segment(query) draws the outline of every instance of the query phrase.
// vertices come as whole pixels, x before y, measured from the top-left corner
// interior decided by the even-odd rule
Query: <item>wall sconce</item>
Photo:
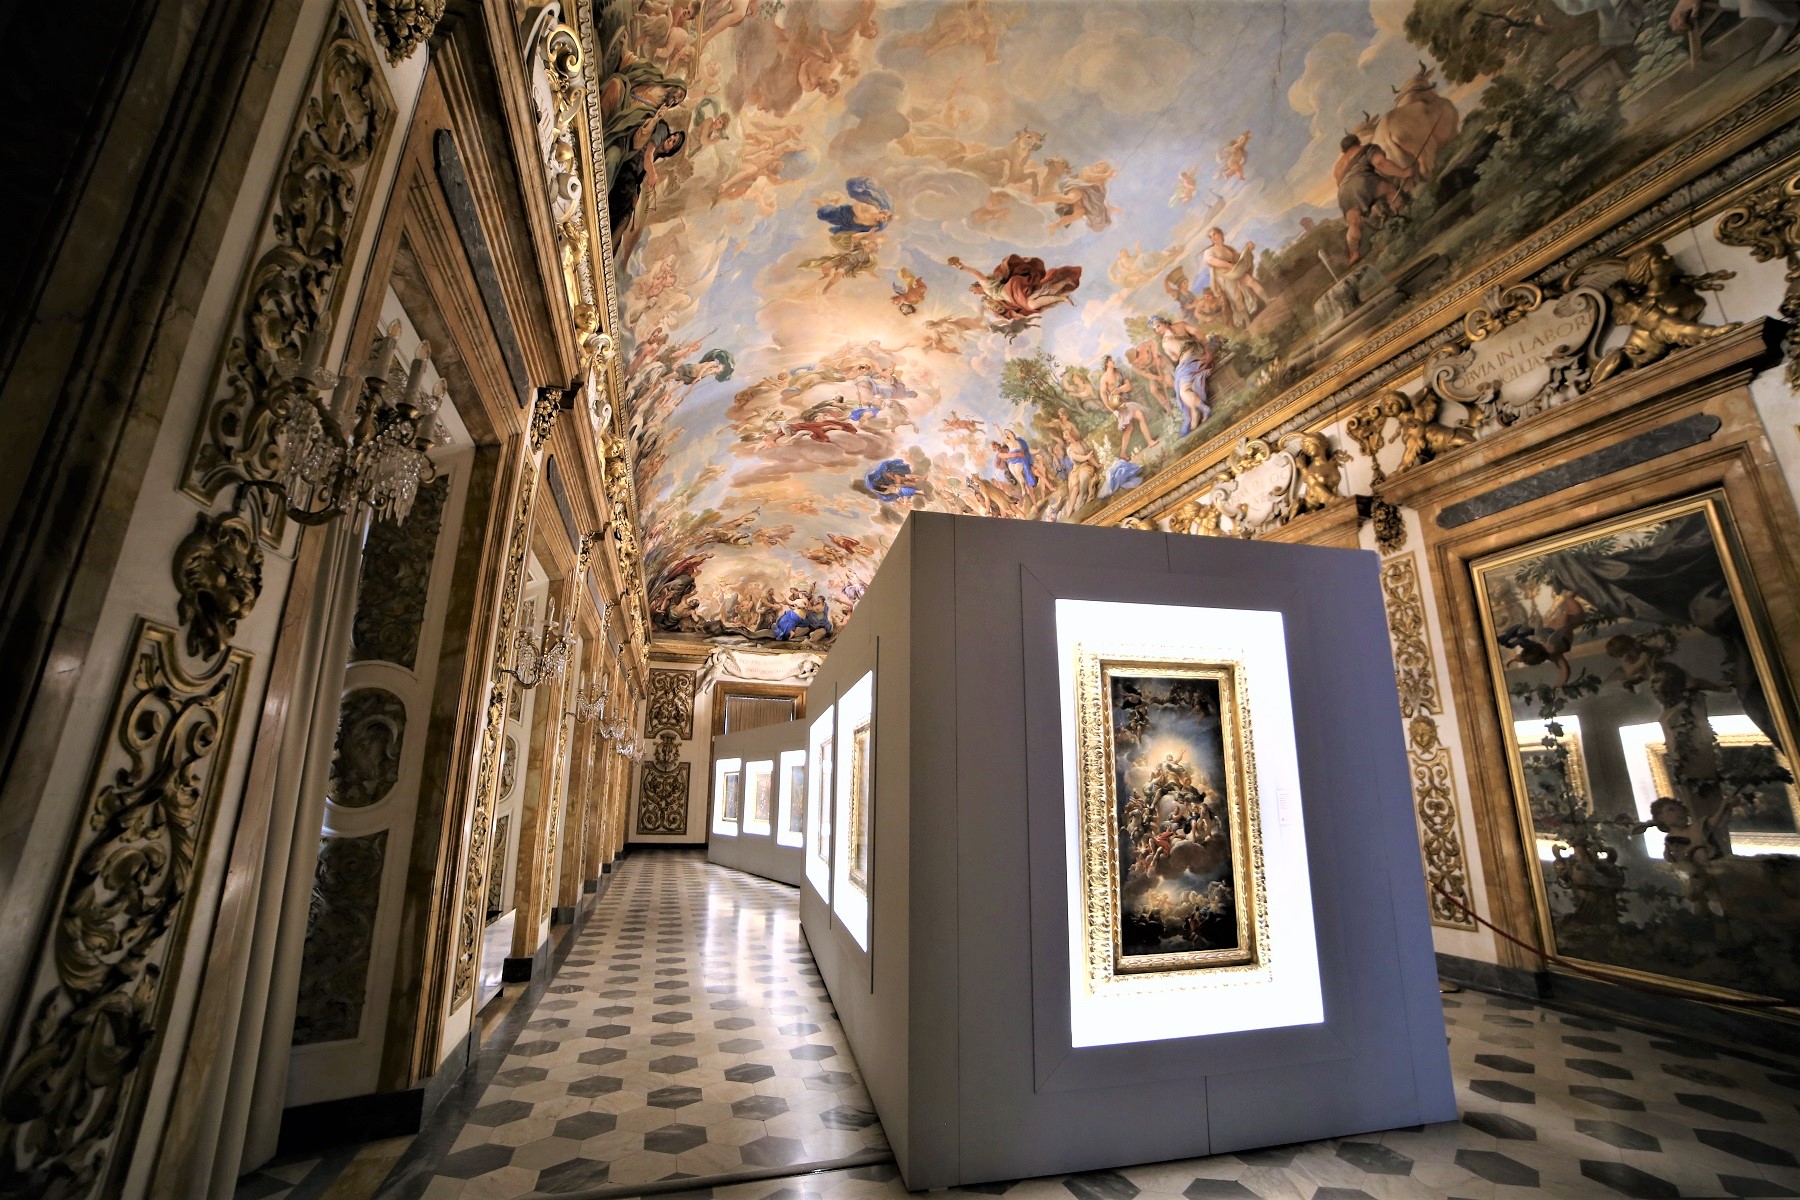
[[[361,370],[340,377],[319,366],[330,336],[329,321],[320,321],[298,363],[284,365],[284,411],[276,432],[281,465],[277,479],[248,481],[248,485],[278,491],[287,505],[287,518],[305,526],[317,526],[366,506],[377,517],[404,523],[420,486],[437,478],[428,450],[451,442],[435,416],[444,398],[444,382],[427,395],[423,379],[430,356],[429,344],[421,341],[403,387],[392,378],[400,327],[397,319],[378,335]],[[346,413],[352,418],[348,430],[338,418]]]
[[[547,605],[544,624],[537,633],[522,629],[517,632],[513,666],[502,669],[524,688],[531,689],[559,676],[567,666],[573,645],[572,622],[567,616],[559,626],[556,620],[554,598]]]
[[[574,708],[569,713],[578,723],[589,723],[604,720],[607,695],[607,688],[604,680],[598,679],[596,674],[594,681],[584,688],[578,688],[573,695]]]

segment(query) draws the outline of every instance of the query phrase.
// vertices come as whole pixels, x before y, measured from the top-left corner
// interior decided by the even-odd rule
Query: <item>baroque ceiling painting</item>
[[[1721,24],[1692,0],[1068,0],[877,3],[873,0],[602,0],[599,78],[614,255],[621,277],[627,393],[654,618],[662,632],[816,646],[844,624],[906,513],[914,507],[1031,519],[1073,520],[1233,421],[1769,81],[1800,6],[1785,0],[1740,0]],[[1769,41],[1758,66],[1715,66],[1706,53],[1721,29]]]

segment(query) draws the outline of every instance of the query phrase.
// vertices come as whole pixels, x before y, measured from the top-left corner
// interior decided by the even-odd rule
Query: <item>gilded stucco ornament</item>
[[[367,12],[377,40],[382,46],[390,64],[397,65],[407,59],[430,38],[445,9],[445,0],[367,0]]]
[[[1476,441],[1478,431],[1470,425],[1442,421],[1443,403],[1429,388],[1423,388],[1411,396],[1397,389],[1378,394],[1346,421],[1346,430],[1371,463],[1373,482],[1380,483],[1389,476],[1378,455],[1385,446],[1397,444],[1402,447],[1395,474]]]
[[[1724,245],[1747,249],[1757,262],[1786,261],[1785,292],[1778,311],[1788,325],[1782,341],[1787,363],[1786,374],[1789,385],[1800,389],[1800,175],[1794,175],[1751,193],[1740,203],[1722,213],[1715,227],[1715,236]]]
[[[218,515],[200,513],[193,528],[178,545],[172,569],[178,592],[177,614],[186,632],[185,643],[188,653],[201,661],[212,661],[222,652],[236,631],[237,625],[253,608],[262,588],[263,552],[252,521],[237,511]]]
[[[1450,753],[1441,739],[1438,723],[1443,711],[1434,656],[1429,642],[1417,555],[1408,554],[1383,563],[1380,576],[1396,667],[1396,680],[1406,733],[1408,757],[1427,884],[1430,919],[1436,925],[1473,930],[1469,904],[1472,899]]]
[[[41,964],[11,966],[37,980],[17,1044],[18,1052],[0,1080],[0,1197],[121,1195],[128,1155],[118,1153],[137,1128],[186,956],[181,951],[224,780],[218,749],[231,745],[250,657],[231,649],[198,674],[187,671],[176,648],[179,631],[140,619],[135,632],[128,675],[81,807],[78,836]]]
[[[1692,274],[1681,271],[1663,244],[1654,242],[1626,258],[1602,259],[1583,268],[1572,277],[1575,283],[1603,288],[1611,301],[1614,318],[1632,330],[1624,344],[1601,357],[1590,372],[1589,386],[1597,385],[1621,371],[1651,365],[1678,348],[1694,347],[1738,329],[1742,322],[1709,325],[1700,320],[1708,304],[1703,293],[1720,291],[1736,272],[1717,271]]]
[[[1341,465],[1350,459],[1345,452],[1333,448],[1328,438],[1320,432],[1303,432],[1287,435],[1281,442],[1282,452],[1288,455],[1294,465],[1294,478],[1289,518],[1322,509],[1341,495]]]

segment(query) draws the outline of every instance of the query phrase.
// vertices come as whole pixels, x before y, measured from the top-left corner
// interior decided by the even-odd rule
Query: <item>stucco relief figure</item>
[[[1614,319],[1632,329],[1625,343],[1601,357],[1590,374],[1590,386],[1599,384],[1623,370],[1652,365],[1675,349],[1696,346],[1736,330],[1741,322],[1708,325],[1700,320],[1708,305],[1703,293],[1719,291],[1736,272],[1718,271],[1695,274],[1682,272],[1662,243],[1653,243],[1626,259],[1606,259],[1585,268],[1574,277],[1572,282],[1603,287],[1612,304]]]

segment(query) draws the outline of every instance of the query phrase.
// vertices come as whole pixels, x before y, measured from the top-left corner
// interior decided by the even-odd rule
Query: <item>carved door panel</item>
[[[292,1105],[375,1091],[398,947],[403,937],[401,896],[411,849],[456,550],[471,461],[470,440],[463,434],[440,462],[439,478],[423,486],[405,523],[374,522],[366,529],[313,888],[300,973],[287,1103]],[[391,293],[387,306],[404,319]]]

